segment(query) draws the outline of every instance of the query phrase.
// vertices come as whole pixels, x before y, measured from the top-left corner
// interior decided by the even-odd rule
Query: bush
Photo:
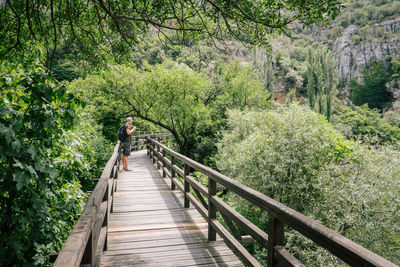
[[[360,106],[366,104],[372,109],[379,109],[381,110],[390,105],[392,99],[391,95],[387,90],[385,85],[389,78],[383,66],[382,62],[375,62],[370,65],[364,68],[363,72],[363,82],[364,83],[360,84],[353,80],[351,86],[352,92],[351,90],[350,98],[354,104]]]
[[[310,208],[309,205],[319,198],[320,192],[315,186],[319,174],[328,163],[342,160],[350,151],[345,140],[331,127],[324,117],[304,107],[293,105],[289,107],[280,107],[273,111],[255,112],[249,112],[229,111],[228,125],[231,131],[224,133],[222,141],[219,145],[219,151],[217,156],[218,168],[227,175],[235,178],[242,183],[254,188],[271,197],[299,211],[304,211]]]
[[[314,205],[313,217],[319,220],[325,225],[354,241],[397,264],[400,263],[400,215],[399,211],[400,203],[400,152],[386,146],[376,148],[358,144],[354,149],[351,162],[344,165],[338,165],[332,164],[321,173],[318,187],[322,189],[323,200]]]
[[[370,147],[346,140],[334,130],[332,126],[321,116],[306,108],[295,105],[280,107],[271,111],[257,112],[229,111],[229,130],[224,132],[217,157],[217,164],[223,173],[319,221],[326,226],[396,263],[400,262],[399,252],[400,238],[400,219],[398,211],[400,204],[400,152],[386,146]],[[328,252],[289,228],[285,235],[285,247],[295,256],[307,266],[345,266],[342,262]],[[262,229],[268,229],[268,214],[255,207],[230,192],[226,198],[235,209]],[[262,262],[266,261],[266,251],[257,245],[249,247],[254,256]]]
[[[45,73],[42,65],[36,64],[24,69],[17,65],[1,64],[0,69],[0,85],[2,89],[0,103],[0,243],[0,266],[31,266],[35,264],[43,266],[47,261],[50,251],[59,245],[72,226],[75,216],[82,207],[84,196],[78,181],[67,177],[58,175],[54,162],[53,152],[64,131],[71,129],[76,121],[76,111],[78,101],[60,85]]]
[[[333,116],[332,122],[337,130],[350,139],[356,140],[357,139],[370,144],[397,144],[400,140],[400,128],[389,123],[382,119],[379,112],[369,109],[366,104],[360,107],[355,107],[354,110],[349,107],[338,105],[335,109],[335,113]]]

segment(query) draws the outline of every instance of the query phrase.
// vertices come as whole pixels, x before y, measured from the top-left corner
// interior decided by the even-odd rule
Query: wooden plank
[[[139,242],[157,240],[170,239],[175,237],[186,238],[194,237],[198,237],[206,241],[207,241],[207,228],[198,229],[194,227],[192,231],[186,232],[180,231],[181,228],[162,229],[149,231],[143,231],[139,233],[146,233],[142,235],[127,235],[133,232],[119,232],[119,235],[114,235],[112,237],[110,232],[108,239],[108,243],[116,243]],[[152,232],[157,232],[157,234],[148,234]],[[169,230],[178,230],[176,231],[167,231]],[[221,240],[219,237],[217,240]],[[133,233],[138,233],[137,231]]]
[[[165,266],[165,264],[190,264],[194,263],[198,264],[205,263],[228,262],[238,261],[236,256],[232,252],[228,250],[227,252],[221,252],[214,254],[210,254],[204,251],[195,253],[196,252],[190,252],[183,254],[176,254],[172,255],[164,254],[152,254],[148,255],[144,254],[136,255],[138,254],[130,255],[126,255],[110,256],[102,258],[103,266],[117,266],[122,264],[126,265],[147,264],[159,262],[161,266]]]
[[[100,266],[103,252],[107,239],[107,229],[106,227],[102,227],[102,228],[99,235],[99,240],[97,244],[96,251],[95,267],[96,266]]]
[[[203,205],[190,193],[189,193],[186,195],[189,200],[196,208],[199,213],[206,219],[208,217],[208,213],[207,209],[205,209]]]
[[[193,259],[185,259],[183,264],[181,260],[175,260],[167,262],[162,259],[147,260],[142,259],[138,259],[130,261],[123,261],[115,263],[116,262],[110,263],[103,263],[102,266],[152,266],[150,267],[159,266],[169,266],[173,267],[180,266],[196,265],[197,266],[203,264],[209,264],[216,263],[220,267],[219,263],[224,263],[228,261],[230,263],[224,266],[231,266],[233,262],[235,264],[239,264],[239,261],[233,256],[224,258],[222,257],[207,258]]]
[[[184,227],[200,227],[207,224],[206,223],[206,222],[199,223],[189,222],[185,222],[177,223],[171,222],[167,224],[159,224],[155,223],[150,225],[143,226],[143,228],[138,229],[131,226],[111,227],[109,227],[108,232],[110,233],[114,232],[141,231],[147,230],[162,229],[166,229]]]
[[[215,242],[210,242],[183,244],[179,244],[167,246],[150,247],[142,248],[125,249],[117,250],[113,250],[105,251],[103,255],[105,256],[108,255],[132,254],[138,254],[154,252],[163,252],[167,251],[172,254],[176,253],[180,251],[209,250],[216,250],[216,251],[227,248],[223,241],[213,241]]]
[[[142,258],[151,258],[171,256],[171,255],[180,257],[182,260],[184,256],[196,255],[194,257],[202,257],[207,256],[205,257],[219,256],[234,255],[232,251],[228,248],[224,248],[218,249],[220,248],[206,250],[202,248],[196,248],[191,250],[178,250],[173,252],[173,254],[169,251],[153,251],[138,253],[127,253],[112,255],[107,255],[103,257],[103,261],[111,261],[124,260],[128,259],[141,257]]]

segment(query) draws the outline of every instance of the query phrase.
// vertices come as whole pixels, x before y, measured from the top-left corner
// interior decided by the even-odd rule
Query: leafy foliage
[[[285,107],[279,107],[270,111],[256,112],[230,111],[229,116],[229,130],[224,132],[217,156],[218,167],[227,175],[319,221],[328,227],[398,264],[400,222],[397,211],[400,197],[399,168],[400,152],[389,147],[370,147],[346,140],[320,115],[304,107],[292,105]],[[285,247],[295,256],[307,266],[343,266],[342,262],[296,232],[289,230],[285,235]],[[228,194],[227,199],[239,212],[263,229],[268,228],[268,214],[233,194]],[[249,248],[261,262],[266,262],[267,251],[256,245]]]
[[[375,144],[397,144],[400,140],[400,128],[387,122],[383,119],[381,114],[368,108],[367,104],[360,107],[351,108],[339,105],[335,108],[335,113],[332,120],[333,123],[338,130],[349,139],[359,139],[365,142]]]
[[[259,112],[246,112],[230,111],[228,124],[231,131],[225,132],[223,140],[219,146],[218,161],[218,167],[226,174],[237,179],[242,183],[259,190],[263,193],[300,211],[307,209],[311,203],[317,199],[320,193],[315,187],[318,175],[329,162],[342,160],[350,151],[346,142],[341,136],[337,134],[323,117],[312,112],[301,106],[293,105],[289,107],[280,107],[275,110]]]
[[[391,100],[391,94],[387,90],[385,85],[388,81],[388,77],[384,68],[382,62],[374,62],[369,66],[365,67],[363,71],[363,82],[364,83],[360,84],[355,81],[352,82],[352,89],[350,97],[355,105],[362,105],[367,103],[371,109],[379,109],[381,110],[389,105]]]
[[[298,21],[305,25],[311,25],[317,22],[328,22],[328,18],[334,18],[339,12],[342,3],[338,0],[328,0],[323,3],[315,0],[282,2],[278,1],[252,1],[244,0],[233,2],[223,0],[213,1],[141,1],[137,2],[127,1],[76,1],[72,3],[68,1],[53,1],[39,2],[11,1],[7,0],[0,3],[0,20],[3,26],[0,30],[0,39],[4,41],[0,49],[0,58],[5,59],[14,51],[24,49],[28,41],[35,40],[44,43],[46,47],[55,48],[61,39],[64,43],[77,43],[84,57],[93,58],[106,55],[103,50],[117,54],[122,54],[131,50],[132,44],[136,44],[143,40],[143,35],[152,28],[162,34],[169,31],[179,33],[181,43],[188,43],[191,39],[205,36],[215,41],[222,40],[230,36],[238,39],[263,43],[267,42],[268,34],[285,31],[294,21]],[[54,52],[49,51],[49,59],[53,58]]]
[[[0,265],[24,265],[29,264],[37,248],[60,240],[59,232],[64,232],[66,225],[71,224],[71,216],[63,216],[67,214],[75,215],[79,210],[83,195],[79,188],[79,184],[75,180],[68,181],[58,175],[51,160],[51,150],[64,131],[72,128],[77,114],[73,113],[77,103],[64,87],[58,85],[50,78],[45,75],[43,68],[39,65],[32,66],[31,70],[23,70],[19,66],[3,64],[1,70],[1,93],[0,112],[1,142],[0,153],[1,157],[0,174],[0,220],[1,236]],[[56,205],[58,209],[52,210]]]
[[[317,103],[318,107],[317,109],[320,114],[325,114],[329,122],[330,121],[332,112],[332,99],[336,91],[336,86],[338,82],[337,75],[337,63],[331,52],[325,49],[319,49],[315,51],[309,48],[307,60],[307,93],[310,107],[314,110]]]
[[[167,61],[163,64],[148,66],[141,70],[129,65],[117,65],[104,72],[74,81],[70,85],[71,90],[81,93],[96,111],[104,112],[115,112],[119,114],[131,114],[138,118],[152,123],[172,133],[181,152],[201,158],[207,157],[209,159],[215,152],[214,142],[218,131],[224,125],[225,117],[225,111],[229,108],[243,108],[247,107],[264,108],[270,105],[269,94],[263,87],[261,82],[250,67],[241,67],[237,61],[228,65],[222,64],[218,65],[217,70],[211,79],[202,73],[197,73],[185,65]],[[116,126],[114,131],[118,131]]]
[[[93,120],[86,115],[78,126],[79,117],[77,111],[81,102],[68,92],[66,88],[45,74],[43,66],[38,64],[25,69],[18,65],[2,64],[1,69],[0,85],[2,89],[0,107],[0,154],[1,158],[0,171],[0,266],[30,266],[35,265],[44,266],[49,265],[49,254],[60,249],[83,206],[86,195],[81,189],[88,190],[93,188],[93,178],[98,177],[100,170],[109,156],[111,150],[109,145],[100,134],[101,130],[93,127]]]

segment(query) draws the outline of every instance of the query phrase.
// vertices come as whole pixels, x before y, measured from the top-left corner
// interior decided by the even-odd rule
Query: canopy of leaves
[[[206,95],[207,89],[211,86],[208,79],[203,75],[196,73],[185,66],[178,66],[173,64],[169,66],[159,65],[139,70],[134,67],[123,65],[116,66],[105,72],[101,75],[93,75],[84,80],[78,80],[71,84],[71,88],[85,89],[89,87],[93,88],[93,95],[98,95],[98,91],[104,93],[94,100],[113,109],[118,110],[120,114],[131,114],[151,122],[171,132],[174,136],[180,148],[184,150],[187,146],[188,140],[192,135],[196,133],[195,129],[203,124],[210,124],[210,110],[208,110],[203,102]],[[88,98],[92,97],[89,93]]]
[[[120,116],[128,114],[152,123],[172,133],[181,152],[186,153],[192,150],[199,135],[203,136],[208,134],[213,135],[219,130],[212,126],[223,124],[226,108],[243,108],[248,107],[261,108],[269,106],[269,95],[249,67],[241,67],[237,62],[227,66],[219,65],[219,70],[211,79],[205,75],[194,71],[185,65],[169,61],[160,65],[150,66],[140,69],[127,65],[121,65],[115,66],[104,72],[81,79],[76,80],[70,84],[71,90],[78,92],[98,109],[116,111]]]
[[[219,145],[218,162],[218,168],[228,175],[237,179],[242,183],[259,190],[263,193],[300,211],[306,209],[317,197],[319,193],[314,187],[318,175],[326,164],[330,162],[342,160],[348,151],[346,143],[342,137],[336,133],[323,116],[317,114],[304,107],[293,105],[289,107],[281,107],[275,110],[259,112],[243,112],[233,111],[229,112],[228,126],[230,130],[225,132],[223,140]]]
[[[94,177],[98,178],[100,168],[104,167],[104,161],[109,157],[110,147],[100,134],[100,129],[92,128],[92,119],[87,115],[76,128],[79,117],[77,112],[81,102],[68,92],[65,87],[59,84],[45,73],[43,65],[35,64],[25,68],[17,64],[2,64],[0,70],[0,139],[0,266],[48,266],[50,253],[58,251],[68,235],[82,208],[86,196],[82,190],[92,190]]]
[[[54,51],[61,39],[64,44],[77,43],[83,55],[93,59],[104,52],[123,53],[131,49],[132,45],[138,43],[143,40],[143,34],[153,29],[163,35],[167,31],[178,32],[182,42],[201,36],[205,36],[217,41],[232,36],[238,39],[263,43],[267,42],[268,34],[286,31],[291,23],[296,22],[308,25],[318,22],[325,22],[339,14],[342,3],[340,0],[328,0],[323,2],[315,0],[295,1],[252,1],[248,0],[234,1],[219,0],[193,1],[161,1],[157,0],[145,1],[105,1],[101,0],[91,1],[20,1],[5,0],[0,3],[0,38],[2,42],[0,49],[0,60],[10,57],[12,51],[24,49],[33,39],[42,43]]]

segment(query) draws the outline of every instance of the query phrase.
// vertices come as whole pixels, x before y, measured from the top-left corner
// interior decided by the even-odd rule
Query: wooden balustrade
[[[156,138],[160,140],[170,137],[172,135],[169,133],[144,133],[146,134],[132,135],[132,137],[131,142],[132,146],[131,150],[138,151],[141,149],[147,149],[146,144],[146,138],[148,137],[152,138]]]
[[[242,245],[249,242],[257,242],[268,251],[268,267],[275,266],[305,266],[284,248],[285,225],[290,227],[329,251],[343,261],[353,266],[376,266],[395,267],[396,265],[330,229],[275,200],[232,179],[183,155],[176,152],[150,137],[146,137],[148,153],[153,162],[161,171],[163,176],[171,178],[171,189],[179,188],[184,194],[184,206],[188,208],[191,202],[208,223],[208,238],[211,242],[216,239],[216,233],[219,233],[226,243],[241,259],[248,266],[262,266]],[[268,234],[241,215],[216,195],[217,183],[260,208],[269,214]],[[192,169],[208,176],[208,188],[199,183],[190,174]],[[217,219],[217,212],[220,213],[230,231],[225,228]],[[237,228],[245,232],[249,236],[241,236]],[[177,159],[181,162],[182,170],[177,164]],[[177,177],[178,175],[184,182],[183,186]],[[191,193],[191,188],[196,196]]]
[[[112,155],[105,167],[78,220],[64,245],[53,266],[60,267],[74,267],[83,264],[94,266],[99,266],[101,253],[107,246],[107,230],[110,212],[112,207],[113,195],[116,189],[120,159],[119,148],[120,144],[119,141],[115,147]]]

